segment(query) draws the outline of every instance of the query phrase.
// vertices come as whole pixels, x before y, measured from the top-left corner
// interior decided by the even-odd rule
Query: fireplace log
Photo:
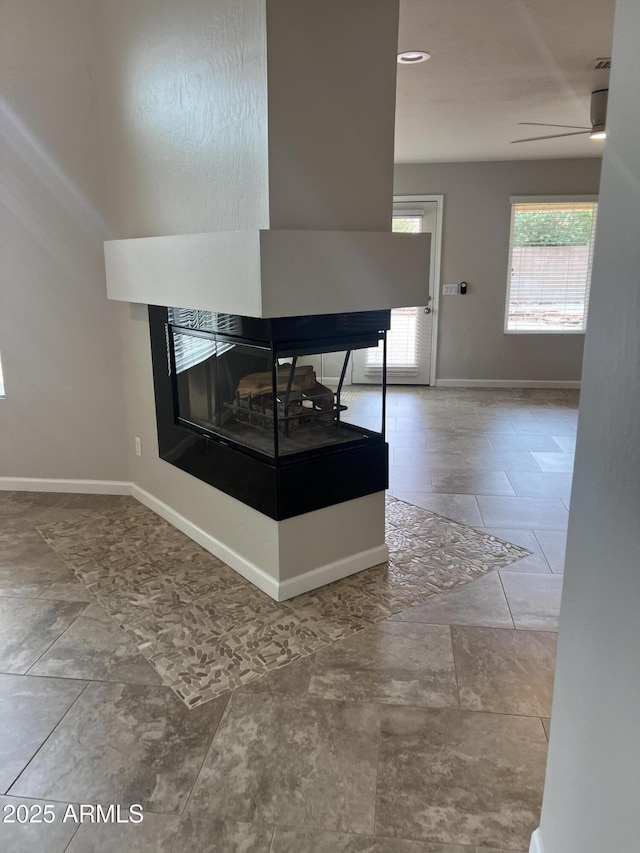
[[[239,381],[237,392],[240,397],[255,396],[272,392],[272,374],[268,372],[260,372],[246,375]],[[291,390],[299,393],[312,390],[316,384],[316,375],[312,365],[294,368]],[[278,385],[277,392],[286,392],[291,371],[290,365],[283,365],[278,368],[277,377]]]

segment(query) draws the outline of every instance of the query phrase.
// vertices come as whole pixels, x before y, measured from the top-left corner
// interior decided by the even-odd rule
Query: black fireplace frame
[[[363,438],[344,445],[335,445],[272,457],[192,423],[185,423],[178,411],[176,377],[168,307],[149,305],[149,317],[159,452],[160,458],[275,520],[282,520],[385,490],[388,485],[388,446],[385,440],[386,371],[382,370],[382,420],[380,433],[359,428]],[[271,349],[271,365],[276,363],[274,356],[287,357],[297,353],[337,352],[373,346],[383,339],[386,351],[386,333],[390,326],[390,310],[354,313],[266,319],[219,315],[222,329],[233,328],[233,335],[223,332],[227,340]],[[201,335],[196,327],[189,333]]]

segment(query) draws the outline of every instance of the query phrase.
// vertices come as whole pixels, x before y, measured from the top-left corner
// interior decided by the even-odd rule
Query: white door
[[[391,309],[391,328],[387,335],[387,382],[391,384],[409,384],[430,385],[434,306],[427,281],[425,283],[424,305],[414,307]],[[438,201],[412,201],[394,203],[393,230],[408,233],[426,232],[431,234],[430,282],[432,294],[437,283],[436,261],[439,254],[437,244],[439,238],[438,217]],[[354,351],[352,381],[356,383],[377,383],[381,382],[382,345],[377,348]]]

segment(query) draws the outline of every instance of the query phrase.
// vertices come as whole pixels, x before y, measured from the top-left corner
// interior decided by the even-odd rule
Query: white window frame
[[[514,196],[510,197],[509,249],[507,275],[507,281],[503,333],[507,335],[584,335],[587,328],[577,329],[554,329],[550,328],[530,329],[508,329],[512,276],[512,262],[513,246],[512,242],[513,210],[514,205],[523,204],[541,205],[548,204],[598,203],[599,195],[587,194],[574,195]],[[587,293],[587,302],[589,296],[590,286],[590,281]]]

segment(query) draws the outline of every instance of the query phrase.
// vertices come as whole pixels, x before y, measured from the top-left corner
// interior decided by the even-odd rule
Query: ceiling
[[[398,66],[395,162],[446,162],[457,161],[562,158],[601,156],[604,143],[589,139],[589,135],[511,145],[513,139],[566,131],[550,128],[522,127],[517,124],[522,121],[588,126],[591,90],[608,86],[608,72],[589,70],[589,65],[596,57],[610,57],[615,0],[400,0],[399,50],[429,50],[433,59],[417,65]]]

